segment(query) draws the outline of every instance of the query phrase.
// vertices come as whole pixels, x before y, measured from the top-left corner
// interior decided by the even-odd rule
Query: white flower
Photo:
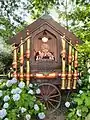
[[[12,89],[11,92],[12,94],[16,94],[16,89]]]
[[[40,119],[44,119],[45,118],[45,114],[42,112],[38,114],[38,116]]]
[[[12,89],[11,92],[13,94],[19,94],[23,91],[21,89],[17,87],[16,89]]]
[[[38,84],[34,83],[35,86],[38,86],[36,85]]]
[[[6,120],[10,120],[7,118],[3,119]]]
[[[8,103],[4,103],[3,108],[8,108],[9,106],[9,104]]]
[[[80,86],[82,85],[82,80],[80,79],[77,81]]]
[[[39,106],[36,104],[35,103],[34,108],[37,112],[39,110]]]
[[[46,107],[44,107],[44,110],[46,110]]]
[[[40,94],[41,92],[39,88],[36,90],[36,94]]]
[[[34,94],[34,93],[32,89],[31,89],[27,92],[32,95]]]
[[[3,110],[0,110],[0,118],[3,119],[7,114],[6,110],[5,109],[1,109]]]
[[[30,120],[31,119],[31,115],[27,114],[26,115],[26,120]]]
[[[11,87],[12,85],[12,81],[10,80],[9,79],[6,83],[7,88],[8,87]]]
[[[21,113],[24,113],[26,110],[26,108],[22,107],[21,108]]]
[[[67,101],[65,104],[65,105],[68,109],[70,106],[70,102]]]
[[[2,81],[4,80],[0,80],[0,83],[4,82]]]
[[[20,99],[20,95],[19,94],[15,94],[14,96],[13,94],[13,99],[14,101],[18,101]]]
[[[30,83],[29,86],[30,87],[32,88],[33,86],[34,85]]]
[[[90,85],[88,85],[88,89],[90,89]]]
[[[24,88],[25,87],[25,83],[21,81],[18,86],[21,88]]]
[[[3,98],[4,102],[6,102],[10,100],[10,97],[7,95]]]
[[[17,114],[17,117],[20,117],[20,114]]]
[[[3,95],[2,90],[0,90],[0,97]]]
[[[81,110],[77,110],[76,112],[77,116],[81,117]]]
[[[82,94],[84,92],[81,90],[79,90],[79,94]]]
[[[90,74],[90,69],[88,69],[88,73]]]
[[[12,78],[11,83],[12,81],[12,85],[13,84],[17,83],[17,79],[16,78]]]
[[[89,76],[89,84],[90,82],[90,74]]]

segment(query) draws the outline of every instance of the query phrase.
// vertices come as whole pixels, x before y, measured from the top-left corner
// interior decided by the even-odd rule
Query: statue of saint
[[[50,49],[48,44],[44,43],[43,45],[42,43],[41,50],[36,53],[35,58],[36,62],[38,60],[48,59],[51,60],[55,60],[55,58],[52,52],[50,52]]]

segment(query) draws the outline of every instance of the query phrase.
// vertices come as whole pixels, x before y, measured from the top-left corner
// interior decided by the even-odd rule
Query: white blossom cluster
[[[33,86],[34,85],[30,83],[29,86],[30,87],[32,88]]]
[[[81,117],[81,110],[78,109],[76,112],[77,116]]]
[[[82,85],[82,80],[80,79],[77,81],[80,86]]]
[[[21,89],[17,87],[17,88],[11,90],[11,93],[14,94],[19,94],[23,91]]]
[[[39,111],[39,107],[36,103],[34,106],[34,110]]]
[[[70,106],[70,102],[67,101],[65,104],[65,105],[68,109]]]
[[[28,94],[29,94],[33,95],[34,93],[34,91],[30,88],[33,88],[33,84],[30,83],[29,85],[30,89],[29,88]],[[36,89],[35,93],[38,94],[42,93],[41,92],[39,88],[37,89]],[[35,86],[37,85],[36,83]]]
[[[6,109],[2,109],[1,111],[0,109],[0,118],[3,119],[7,114]]]
[[[20,87],[18,88],[24,88],[25,87],[25,83],[22,81],[21,81],[18,86]]]
[[[10,95],[7,91],[7,93],[5,96],[2,90],[0,90],[0,97],[4,98],[3,99],[3,103],[4,102],[1,110],[0,111],[0,119],[7,120],[9,120],[6,116],[8,112],[7,110],[8,110],[10,106],[9,101],[12,100],[13,100],[13,102],[17,101],[16,102],[20,100],[21,95],[23,92],[24,87],[25,89],[25,84],[22,80],[19,84],[17,84],[17,88],[16,85],[13,87],[13,85],[17,83],[18,83],[17,80],[16,78],[11,79],[13,80],[8,80],[5,84],[8,88],[9,90],[10,88]],[[30,83],[29,85],[29,89],[27,93],[30,95],[39,94],[41,93],[40,89],[39,88],[38,89],[36,85]],[[17,114],[17,117],[20,117],[20,114],[25,115],[25,119],[27,120],[31,120],[31,116],[28,112],[28,109],[24,107],[19,107],[19,112],[21,113]],[[39,120],[40,118],[41,120],[45,118],[45,116],[44,112],[42,112],[38,113]],[[39,111],[40,109],[38,104],[34,104],[33,107],[34,111],[40,112]],[[36,88],[34,91],[34,85]],[[36,102],[36,99],[35,100]]]
[[[42,112],[38,114],[39,119],[44,119],[45,117],[45,116],[44,112]]]
[[[18,101],[20,99],[20,95],[19,94],[15,94],[14,96],[13,94],[13,99],[14,101]]]
[[[10,99],[9,95],[5,95],[7,96],[4,96],[3,100],[5,101],[3,102],[6,102],[10,100]]]
[[[79,94],[82,94],[84,92],[81,90],[79,90]]]
[[[8,80],[6,83],[7,88],[8,87],[10,87],[14,84],[17,83],[17,79],[15,78],[11,79],[13,80]]]
[[[29,94],[33,95],[34,93],[34,92],[31,88],[28,92],[28,94]]]
[[[9,107],[9,104],[8,103],[4,103],[3,108],[5,109]]]
[[[2,97],[3,93],[1,89],[0,92],[0,97]]]
[[[21,113],[27,112],[26,111],[27,109],[23,107],[20,108]]]
[[[30,114],[26,114],[26,120],[30,120],[31,119],[31,115]]]
[[[88,73],[90,74],[90,69],[88,69]]]

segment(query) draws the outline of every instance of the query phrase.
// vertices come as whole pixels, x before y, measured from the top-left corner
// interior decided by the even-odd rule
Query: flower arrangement
[[[0,120],[29,120],[33,119],[37,117],[39,119],[44,119],[45,117],[45,106],[37,99],[36,94],[40,94],[40,89],[39,89],[37,84],[31,84],[30,82],[29,87],[28,85],[27,87],[23,81],[19,82],[16,78],[11,79],[13,80],[4,81],[6,80],[1,81],[0,79]]]
[[[78,80],[79,87],[76,93],[75,93],[71,96],[71,100],[70,102],[66,102],[65,105],[68,109],[68,112],[66,120],[90,120],[90,69],[89,67],[87,74],[86,74],[81,77],[82,78]]]

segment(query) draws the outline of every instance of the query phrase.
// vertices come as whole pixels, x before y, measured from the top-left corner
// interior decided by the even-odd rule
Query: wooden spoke
[[[49,96],[49,98],[59,97],[61,95],[58,94],[56,95]]]
[[[47,114],[50,114],[56,111],[56,109],[60,106],[61,96],[59,89],[54,85],[49,83],[41,83],[43,84],[39,84],[41,85],[39,86],[41,90],[41,97],[39,97],[41,101],[42,99],[43,104],[44,102],[48,111]]]
[[[48,101],[51,106],[55,109],[55,106],[53,105],[51,101]]]
[[[54,93],[55,89],[53,89],[49,94],[49,96]]]
[[[53,99],[49,99],[49,101],[58,102],[59,104],[60,101]]]
[[[50,86],[48,86],[47,89],[47,96],[49,94]]]
[[[40,95],[36,96],[39,98],[43,98],[44,97]]]
[[[46,106],[49,111],[49,106],[48,102],[46,102]]]

